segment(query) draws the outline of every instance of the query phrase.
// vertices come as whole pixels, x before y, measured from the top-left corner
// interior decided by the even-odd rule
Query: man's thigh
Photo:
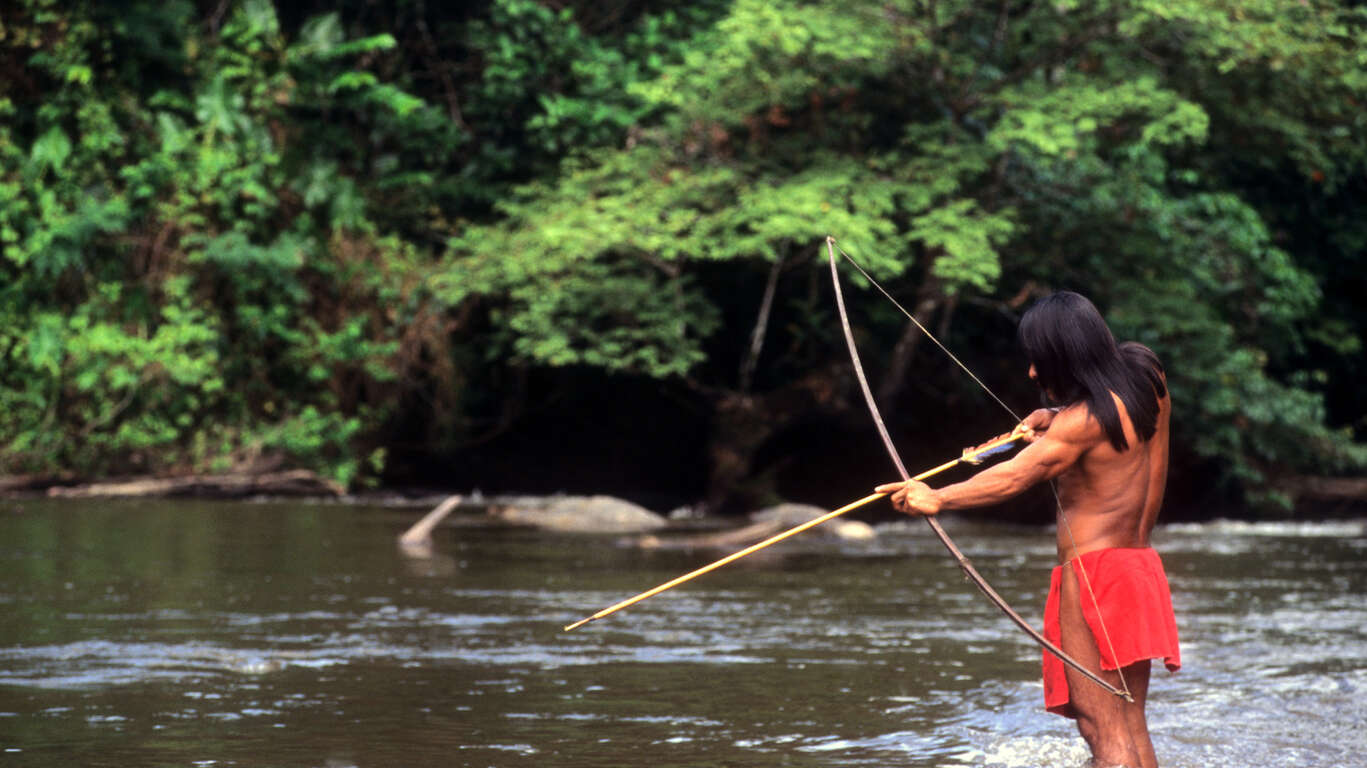
[[[1089,599],[1081,593],[1072,566],[1064,569],[1061,585],[1059,615],[1062,647],[1085,667],[1096,672],[1115,687],[1124,690],[1128,687],[1128,676],[1122,681],[1121,671],[1101,669],[1100,649],[1083,615],[1081,600]],[[1126,729],[1126,717],[1123,706],[1124,700],[1106,691],[1072,668],[1067,668],[1070,701],[1079,718],[1090,720],[1094,726],[1104,729]],[[1144,674],[1144,691],[1147,692],[1147,674]],[[1137,703],[1143,700],[1136,696]]]

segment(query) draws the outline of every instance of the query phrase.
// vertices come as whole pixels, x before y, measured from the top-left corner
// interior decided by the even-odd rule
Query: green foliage
[[[367,202],[350,178],[310,176],[303,207],[290,199],[297,168],[323,168],[326,149],[310,143],[316,98],[348,73],[358,78],[342,98],[359,111],[409,115],[421,101],[355,67],[358,57],[394,48],[394,39],[383,35],[344,40],[334,16],[315,20],[297,50],[284,38],[271,2],[250,0],[233,6],[213,40],[196,33],[189,4],[173,3],[163,13],[180,21],[181,46],[141,51],[143,42],[161,39],[161,13],[147,3],[127,2],[123,22],[104,25],[109,6],[55,16],[44,2],[27,2],[18,18],[6,19],[8,39],[26,47],[35,91],[12,84],[3,99],[17,118],[3,128],[2,212],[7,320],[0,339],[8,363],[3,372],[4,466],[9,470],[104,472],[220,469],[280,455],[348,482],[358,477],[357,439],[382,413],[356,401],[352,389],[391,381],[399,330],[366,321],[380,280],[356,290],[332,246],[336,231],[372,232]],[[155,63],[138,55],[169,57],[177,74],[156,77]],[[361,300],[340,315],[327,295]],[[405,266],[380,263],[389,278]]]
[[[685,373],[701,360],[698,339],[715,329],[715,319],[693,286],[679,279],[676,262],[686,256],[687,239],[699,223],[690,206],[705,205],[730,189],[728,174],[679,174],[669,185],[638,185],[637,171],[656,160],[647,150],[566,178],[578,183],[562,185],[550,201],[534,186],[502,206],[507,218],[536,226],[472,228],[451,242],[455,258],[434,284],[438,297],[453,307],[475,295],[505,295],[509,301],[498,311],[501,344],[529,360],[550,365],[586,364],[659,376]],[[590,188],[595,196],[588,208],[578,194]]]
[[[163,286],[168,299],[153,322],[131,327],[120,321],[123,290],[117,283],[96,285],[93,296],[69,316],[47,311],[34,315],[30,327],[19,328],[10,341],[10,369],[25,375],[13,378],[3,392],[4,433],[16,436],[7,447],[7,459],[19,466],[99,466],[107,453],[158,450],[183,431],[193,430],[199,408],[222,392],[224,383],[218,373],[217,331],[213,319],[191,304],[185,279],[171,279]]]
[[[1000,275],[997,247],[1008,240],[1014,227],[1009,211],[990,214],[982,212],[974,199],[952,200],[912,220],[907,236],[910,241],[922,243],[928,249],[944,252],[933,260],[931,273],[949,286],[949,292],[961,286],[986,292],[991,289]]]
[[[487,17],[469,25],[468,46],[483,62],[478,80],[468,88],[466,118],[480,126],[481,139],[462,175],[483,179],[496,178],[521,180],[553,170],[562,158],[590,148],[618,145],[654,106],[634,95],[633,85],[650,80],[666,62],[681,55],[676,37],[686,37],[694,25],[707,18],[714,3],[701,3],[680,15],[670,11],[647,19],[621,41],[601,40],[585,33],[576,23],[572,7],[557,12],[533,0],[493,0]],[[493,203],[507,187],[498,184],[482,191],[485,201]],[[476,197],[481,191],[470,189],[467,193]]]

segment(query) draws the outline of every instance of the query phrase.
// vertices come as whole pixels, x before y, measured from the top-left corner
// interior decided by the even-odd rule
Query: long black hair
[[[1111,396],[1112,392],[1121,400],[1141,441],[1148,441],[1156,431],[1161,399],[1166,393],[1162,367],[1156,355],[1144,345],[1133,342],[1118,345],[1101,315],[1089,300],[1077,293],[1061,291],[1041,299],[1024,314],[1018,328],[1018,338],[1026,356],[1035,369],[1038,382],[1048,396],[1066,405],[1085,400],[1113,446],[1119,451],[1128,448],[1119,414]]]

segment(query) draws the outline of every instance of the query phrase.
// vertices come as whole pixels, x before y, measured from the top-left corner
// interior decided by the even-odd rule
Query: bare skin
[[[1086,599],[1085,572],[1081,574],[1082,587],[1071,561],[1084,553],[1115,547],[1147,547],[1163,496],[1167,472],[1170,402],[1166,396],[1161,400],[1156,432],[1149,441],[1140,443],[1122,403],[1115,397],[1129,448],[1117,452],[1084,401],[1054,412],[1048,409],[1035,410],[1017,428],[1028,445],[1010,460],[984,470],[968,480],[938,489],[913,481],[885,484],[875,490],[889,494],[896,509],[914,516],[938,514],[941,510],[979,507],[1004,501],[1043,481],[1056,479],[1062,508],[1057,537],[1058,560],[1065,567],[1060,606],[1061,648],[1117,687],[1128,687],[1135,701],[1132,705],[1096,686],[1071,668],[1067,669],[1069,692],[1081,735],[1092,750],[1094,767],[1158,768],[1143,713],[1149,684],[1150,661],[1141,661],[1117,671],[1101,671],[1099,647],[1083,618],[1081,600]]]

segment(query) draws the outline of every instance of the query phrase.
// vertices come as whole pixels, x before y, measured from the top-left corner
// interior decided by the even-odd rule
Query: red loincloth
[[[1080,557],[1082,568],[1077,573],[1083,614],[1100,651],[1102,669],[1113,670],[1146,659],[1162,658],[1168,670],[1174,672],[1180,668],[1179,642],[1168,582],[1160,558],[1154,549],[1147,548],[1114,548],[1089,552]],[[1073,718],[1064,663],[1046,651],[1043,655],[1043,678],[1046,710]],[[1059,610],[1062,566],[1053,568],[1049,597],[1046,602],[1044,636],[1058,646],[1060,642]],[[1096,598],[1094,603],[1084,580],[1084,573]],[[1097,617],[1098,606],[1104,619],[1104,625]]]

